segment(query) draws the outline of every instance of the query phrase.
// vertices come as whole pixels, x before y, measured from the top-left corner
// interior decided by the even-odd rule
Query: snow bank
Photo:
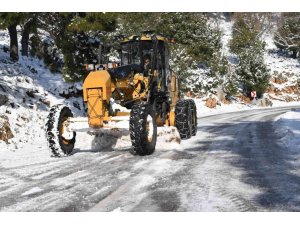
[[[276,124],[278,129],[277,131],[280,136],[281,136],[280,143],[286,147],[292,152],[298,152],[299,154],[300,148],[300,110],[294,110],[296,111],[291,111],[281,115],[276,118]]]
[[[59,95],[61,93],[56,89],[59,87],[63,90],[67,90],[73,84],[65,83],[60,74],[53,74],[47,69],[40,65],[43,62],[26,58],[22,58],[19,63],[10,64],[10,63],[0,63],[0,94],[6,95],[9,99],[7,104],[0,107],[0,114],[4,114],[8,116],[10,125],[13,132],[14,138],[10,140],[8,145],[7,145],[0,141],[0,145],[1,149],[5,149],[14,150],[22,148],[24,144],[34,144],[40,140],[44,141],[44,126],[45,120],[48,114],[49,106],[60,103],[69,106],[76,115],[82,115],[82,111],[78,109],[78,106],[83,109],[81,98],[73,98],[65,99]],[[28,65],[36,69],[35,73],[30,71]],[[0,57],[0,61],[3,56],[3,53]]]

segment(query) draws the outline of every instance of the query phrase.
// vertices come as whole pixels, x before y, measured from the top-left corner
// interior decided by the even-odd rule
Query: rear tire
[[[191,113],[192,117],[191,115],[191,125],[192,129],[191,134],[193,136],[195,136],[197,132],[197,110],[196,105],[194,101],[195,100],[189,99],[189,109]]]
[[[132,143],[134,153],[141,156],[148,155],[152,154],[155,150],[157,135],[157,126],[154,114],[152,105],[148,103],[138,103],[140,104],[135,104],[132,108],[130,115],[130,136]]]
[[[71,154],[74,148],[75,141],[76,137],[76,133],[74,131],[72,138],[67,140],[62,135],[63,128],[62,130],[63,122],[69,117],[73,117],[73,115],[70,109],[66,106],[59,104],[61,105],[56,105],[52,107],[51,106],[50,112],[47,118],[46,127],[46,136],[51,156],[56,157],[60,157],[62,156]]]
[[[192,120],[191,109],[190,105],[191,105],[189,100],[179,100],[176,105],[175,110],[175,126],[177,129],[180,135],[180,138],[183,139],[187,139],[191,138],[192,134]]]

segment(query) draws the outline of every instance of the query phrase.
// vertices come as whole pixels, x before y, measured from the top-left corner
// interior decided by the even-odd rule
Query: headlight
[[[86,64],[86,70],[89,71],[94,71],[95,69],[95,65],[93,64]]]

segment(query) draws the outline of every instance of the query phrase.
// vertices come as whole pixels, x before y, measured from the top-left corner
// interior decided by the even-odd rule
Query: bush
[[[240,61],[236,70],[237,76],[238,74],[239,79],[244,86],[244,90],[247,95],[249,95],[252,90],[254,90],[261,94],[268,88],[269,84],[269,74],[265,64],[264,65],[263,55],[255,46],[251,46],[253,47],[243,49],[243,50],[239,55]]]
[[[266,90],[269,85],[269,74],[263,58],[265,43],[259,39],[259,31],[252,23],[254,22],[246,18],[240,17],[235,23],[233,28],[234,30],[232,39],[230,43],[230,48],[233,53],[237,54],[239,61],[236,70],[237,77],[238,81],[242,84],[245,94],[249,95],[252,90],[254,90],[262,94]]]

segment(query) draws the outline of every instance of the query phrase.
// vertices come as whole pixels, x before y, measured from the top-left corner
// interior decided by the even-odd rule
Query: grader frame
[[[50,148],[54,156],[67,155],[71,153],[74,147],[76,132],[82,131],[83,132],[90,131],[95,132],[102,131],[106,129],[129,129],[134,151],[140,155],[152,154],[155,148],[157,132],[157,126],[176,126],[182,139],[189,138],[196,133],[196,128],[197,124],[195,103],[191,100],[180,100],[179,84],[179,80],[176,74],[170,69],[169,62],[169,50],[168,45],[172,40],[162,36],[146,32],[139,35],[135,35],[125,38],[121,42],[121,66],[114,62],[110,63],[106,63],[100,66],[87,66],[93,68],[86,78],[83,85],[83,100],[87,108],[87,117],[74,118],[70,109],[65,106],[54,106],[50,111],[47,124],[47,137]],[[128,110],[120,111],[112,108],[112,99]],[[146,69],[143,64],[146,56],[151,60],[151,65]],[[125,121],[129,121],[129,127],[123,123]]]

